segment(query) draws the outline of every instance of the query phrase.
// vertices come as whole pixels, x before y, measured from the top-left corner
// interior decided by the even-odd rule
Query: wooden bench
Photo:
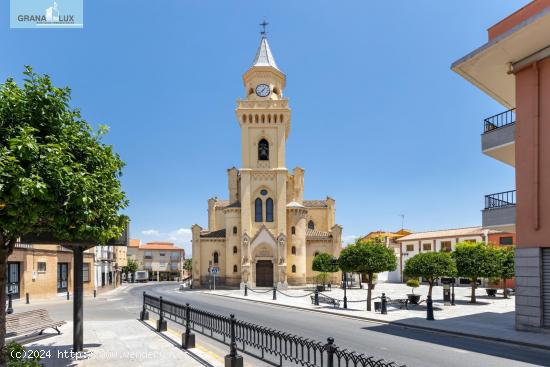
[[[336,308],[336,307],[339,308],[340,306],[340,301],[333,298],[329,297],[319,294],[318,297],[319,304],[323,303],[325,304],[329,304]],[[310,296],[312,304],[315,304],[315,296],[313,295]]]
[[[65,321],[53,321],[45,309],[38,309],[34,310],[11,314],[6,315],[6,338],[12,338],[23,337],[32,334],[37,333],[40,335],[47,329],[51,328],[56,330],[58,334],[62,334],[58,328],[66,323]]]
[[[389,299],[388,297],[386,305],[389,306],[391,305],[395,307],[399,307],[399,309],[402,309],[404,306],[406,310],[407,308],[408,310],[408,306],[409,302],[408,299]]]

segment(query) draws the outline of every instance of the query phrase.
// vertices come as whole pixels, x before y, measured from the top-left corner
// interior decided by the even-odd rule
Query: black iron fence
[[[162,332],[162,324],[167,319],[185,327],[185,332],[182,336],[182,344],[185,348],[187,340],[194,339],[191,335],[192,330],[212,338],[229,346],[230,351],[226,358],[242,358],[237,355],[237,351],[250,355],[272,365],[277,366],[336,367],[397,367],[396,363],[382,360],[337,347],[333,338],[328,337],[325,343],[236,319],[233,314],[228,317],[191,307],[188,303],[184,305],[143,293],[143,309],[141,315],[142,320],[147,319],[149,311],[159,315],[157,330]]]
[[[493,209],[507,207],[516,205],[516,190],[509,191],[487,195],[485,197],[485,209]]]
[[[516,117],[515,108],[509,110],[484,119],[484,133],[486,133],[499,128],[512,124],[516,122]]]

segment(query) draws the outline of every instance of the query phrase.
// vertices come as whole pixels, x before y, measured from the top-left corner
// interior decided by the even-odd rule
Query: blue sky
[[[244,96],[241,76],[251,64],[259,41],[259,25],[264,16],[269,23],[269,41],[278,65],[287,74],[286,94],[293,110],[291,133],[287,143],[287,168],[305,168],[305,198],[336,198],[336,220],[343,225],[346,239],[378,229],[395,230],[401,227],[401,214],[405,214],[405,227],[414,231],[480,225],[484,195],[514,188],[514,169],[480,154],[482,119],[505,109],[450,70],[450,63],[486,42],[486,29],[528,2],[495,0],[431,1],[234,1],[166,0],[161,2],[93,0],[84,3],[84,29],[9,29],[9,5],[6,0],[0,7],[0,80],[14,75],[19,81],[24,64],[32,65],[37,72],[50,74],[56,85],[72,87],[74,106],[80,107],[85,118],[95,126],[100,123],[112,127],[107,139],[126,162],[123,184],[131,203],[127,211],[132,219],[132,236],[147,241],[169,239],[189,250],[190,226],[194,223],[207,226],[207,198],[227,196],[226,168],[240,165],[240,134],[234,111],[236,98]]]

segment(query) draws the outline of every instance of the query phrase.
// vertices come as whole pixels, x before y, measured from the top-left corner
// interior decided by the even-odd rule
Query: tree
[[[420,284],[418,280],[413,278],[414,279],[411,279],[407,280],[406,285],[412,289],[412,293],[414,296],[414,289],[419,287]]]
[[[193,271],[192,270],[192,259],[185,259],[183,265],[183,269],[188,271],[189,272]]]
[[[443,276],[454,276],[456,272],[455,264],[450,254],[446,252],[423,252],[414,256],[405,262],[404,274],[410,277],[422,277],[428,281],[429,285],[428,295],[432,297],[432,289],[437,279]]]
[[[394,271],[397,267],[397,260],[393,249],[388,247],[378,238],[373,238],[366,241],[361,239],[343,249],[340,255],[339,261],[339,265],[342,270],[348,272],[355,272],[365,274],[367,278],[368,287],[367,300],[367,310],[370,311],[371,307],[372,285],[375,274],[386,271]]]
[[[471,298],[470,303],[476,303],[476,297],[475,290],[477,287],[477,281],[479,278],[492,277],[497,273],[498,261],[496,253],[491,247],[484,243],[473,243],[463,242],[457,244],[455,251],[451,254],[455,261],[458,276],[470,279],[471,285]]]
[[[109,145],[102,143],[102,136],[109,130],[101,125],[96,133],[81,116],[79,110],[69,108],[70,89],[54,87],[49,77],[35,74],[29,66],[25,68],[22,88],[10,77],[0,88],[0,290],[0,304],[5,305],[6,263],[18,239],[29,234],[47,232],[64,242],[89,241],[102,245],[111,239],[120,237],[129,220],[118,212],[128,204],[119,180],[124,163]],[[5,307],[0,308],[0,350],[5,346]],[[3,352],[0,358],[0,365],[7,364]]]
[[[338,265],[332,265],[333,256],[328,253],[320,253],[314,257],[312,264],[312,270],[315,271],[320,272],[319,277],[324,287],[328,277],[328,273],[338,272]]]
[[[127,261],[127,265],[123,268],[124,272],[133,274],[134,273],[138,270],[139,266],[137,261],[133,259],[128,259]]]
[[[515,275],[515,248],[512,246],[507,246],[505,247],[501,247],[497,249],[498,265],[498,274],[499,278],[503,280],[503,294],[504,298],[508,298],[508,290],[506,282],[507,279],[512,279]]]

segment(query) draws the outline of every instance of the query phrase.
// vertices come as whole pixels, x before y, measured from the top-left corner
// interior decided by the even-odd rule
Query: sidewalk
[[[72,323],[68,323],[61,328],[62,334],[32,342],[25,345],[27,349],[40,351],[44,356],[40,363],[48,367],[77,366],[100,366],[104,367],[124,365],[141,366],[170,366],[174,365],[187,366],[204,366],[189,354],[168,341],[159,334],[153,331],[146,325],[137,320],[124,320],[120,321],[87,321],[84,329],[85,351],[78,355],[72,354]]]
[[[550,349],[550,338],[547,334],[528,332],[522,332],[515,330],[515,298],[503,299],[501,295],[496,298],[488,297],[482,287],[477,289],[477,304],[469,304],[470,287],[455,287],[456,306],[444,306],[442,299],[442,287],[434,287],[433,294],[435,321],[426,321],[426,309],[425,302],[418,306],[409,307],[409,310],[389,307],[387,315],[374,312],[374,301],[371,312],[366,311],[366,302],[367,290],[352,289],[347,291],[348,309],[343,309],[343,302],[339,302],[341,308],[334,308],[329,305],[313,306],[310,298],[311,290],[297,289],[288,289],[277,293],[277,300],[272,300],[272,292],[259,293],[249,290],[246,298],[243,290],[200,290],[201,293],[277,305],[362,319],[372,321],[444,332],[461,335],[514,343],[529,346]],[[382,283],[376,285],[372,298],[380,297],[382,293],[391,298],[405,298],[410,289],[403,284]],[[342,289],[334,289],[322,294],[342,301],[344,295]],[[425,299],[428,291],[428,286],[421,286],[415,290],[415,294],[421,294],[421,299]],[[261,292],[266,290],[257,290]]]

